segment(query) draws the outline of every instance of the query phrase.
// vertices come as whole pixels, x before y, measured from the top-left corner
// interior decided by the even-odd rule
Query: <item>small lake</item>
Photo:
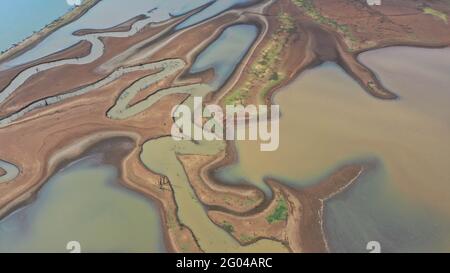
[[[178,206],[178,216],[181,222],[189,227],[195,236],[201,248],[206,252],[229,252],[233,253],[240,252],[287,252],[286,247],[279,242],[274,241],[267,239],[262,239],[250,245],[242,246],[227,232],[223,229],[215,224],[210,220],[204,207],[197,197],[189,182],[188,178],[184,170],[183,166],[177,158],[177,154],[190,154],[215,155],[225,148],[225,142],[221,141],[199,141],[197,144],[188,140],[176,141],[171,137],[164,137],[148,141],[143,146],[143,150],[141,154],[141,159],[146,167],[157,173],[166,175],[170,181],[175,193],[175,199]]]
[[[118,183],[118,173],[115,167],[108,165],[102,165],[99,155],[93,155],[75,162],[56,173],[43,187],[38,193],[36,200],[0,221],[0,252],[68,252],[65,245],[70,241],[79,241],[83,252],[165,252],[163,241],[160,219],[157,207],[148,199],[127,189]]]

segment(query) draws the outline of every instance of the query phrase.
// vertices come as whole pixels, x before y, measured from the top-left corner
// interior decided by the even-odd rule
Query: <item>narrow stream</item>
[[[180,154],[191,154],[212,155],[216,154],[225,148],[225,142],[221,141],[201,141],[197,144],[186,140],[180,141],[176,141],[171,137],[164,137],[157,139],[148,141],[143,146],[141,157],[142,162],[150,169],[155,172],[167,176],[173,186],[176,201],[178,205],[178,215],[182,223],[187,225],[192,230],[202,249],[207,252],[287,252],[287,249],[280,243],[275,241],[264,239],[248,246],[242,246],[224,230],[212,223],[208,217],[204,208],[196,196],[190,184],[183,167],[175,155]]]
[[[367,52],[361,55],[360,60],[374,70],[386,86],[400,96],[400,100],[392,101],[379,100],[370,96],[340,68],[333,64],[327,63],[317,68],[306,71],[275,96],[275,103],[279,104],[281,112],[280,131],[280,148],[274,152],[260,152],[259,143],[250,141],[239,141],[237,145],[239,156],[239,163],[219,171],[217,175],[229,182],[246,180],[268,191],[263,181],[264,176],[273,176],[298,187],[311,185],[343,164],[367,159],[378,162],[375,169],[365,175],[348,191],[328,202],[325,211],[325,224],[331,249],[338,252],[353,251],[367,252],[366,247],[367,242],[373,240],[379,241],[386,252],[408,251],[448,251],[450,247],[450,203],[448,196],[450,189],[450,172],[448,166],[450,159],[450,108],[448,108],[450,79],[450,49],[431,49],[395,47]]]

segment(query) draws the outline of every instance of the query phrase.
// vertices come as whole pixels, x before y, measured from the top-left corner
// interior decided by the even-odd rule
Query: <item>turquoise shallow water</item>
[[[81,252],[164,252],[160,219],[157,209],[150,201],[142,196],[127,189],[118,183],[116,168],[99,163],[99,156],[90,156],[74,163],[63,169],[53,176],[38,193],[36,200],[0,221],[0,252],[68,252],[65,245],[71,241],[78,241],[81,245]]]
[[[33,31],[37,31],[41,29],[46,25],[64,14],[71,8],[65,0],[47,0],[43,1],[29,0],[1,0],[0,17],[0,51],[7,49],[15,43],[19,42],[31,35]]]

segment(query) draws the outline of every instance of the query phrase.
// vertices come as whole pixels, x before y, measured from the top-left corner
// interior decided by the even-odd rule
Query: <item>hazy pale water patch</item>
[[[17,211],[0,221],[0,252],[67,252],[66,245],[69,241],[80,241],[83,252],[164,252],[159,215],[156,208],[150,201],[118,184],[117,170],[113,166],[99,164],[96,156],[90,156],[63,169],[53,176],[39,192],[36,200],[29,205]]]
[[[14,44],[19,42],[33,34],[34,31],[38,31],[68,11],[70,7],[65,0],[46,0],[44,4],[42,1],[18,0],[1,0],[0,17],[0,31],[1,35],[0,44],[0,51],[6,50]]]

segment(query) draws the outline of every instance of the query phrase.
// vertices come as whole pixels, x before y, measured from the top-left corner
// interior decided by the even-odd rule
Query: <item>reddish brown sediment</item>
[[[237,90],[245,86],[250,88],[245,99],[240,103],[245,104],[257,104],[260,99],[265,100],[267,104],[271,104],[271,99],[273,92],[290,81],[306,69],[309,69],[326,61],[336,62],[340,65],[372,95],[379,98],[396,98],[395,94],[384,88],[376,78],[374,74],[362,65],[358,63],[354,55],[348,51],[344,44],[340,40],[340,36],[328,29],[321,26],[314,22],[307,16],[290,0],[280,0],[270,7],[264,14],[266,16],[269,26],[264,40],[259,44],[254,53],[246,62],[243,66],[242,75],[239,75],[237,81],[228,81],[234,85],[228,85],[223,92],[227,93],[231,90]],[[252,76],[254,66],[258,65],[259,59],[266,48],[272,43],[271,37],[277,37],[277,39],[285,39],[282,50],[277,57],[277,61],[270,67],[262,79]],[[293,19],[294,27],[295,31],[289,31],[279,34],[281,25],[279,19],[279,14],[286,14]],[[270,80],[271,75],[276,72],[279,76],[284,75],[284,78],[273,86],[263,94],[261,92]],[[224,104],[226,96],[222,94],[218,96]]]
[[[58,29],[76,20],[82,16],[93,7],[101,0],[86,0],[79,6],[59,18],[46,26],[42,29],[4,52],[0,53],[0,64],[7,61],[19,56],[20,55],[29,50],[51,34]]]
[[[133,57],[125,61],[126,65],[130,66],[140,64],[144,60],[147,62],[153,62],[164,59],[168,56],[180,58],[187,62],[187,67],[190,67],[200,53],[220,36],[226,28],[236,24],[243,24],[245,23],[259,25],[259,20],[253,15],[245,12],[245,9],[233,9],[217,16],[204,22],[172,33],[158,37],[157,42],[153,41],[142,46],[139,51]],[[189,78],[188,69],[185,69],[185,73],[179,79],[181,82],[185,77]],[[204,36],[207,32],[207,37]]]
[[[323,212],[324,202],[343,191],[357,181],[357,179],[368,166],[364,164],[352,165],[342,167],[331,175],[313,186],[305,189],[296,189],[279,184],[284,188],[286,193],[291,194],[292,198],[296,198],[301,206],[300,211],[300,220],[296,225],[292,225],[292,229],[290,234],[294,237],[297,236],[296,241],[304,252],[324,252],[329,251],[329,249],[323,228]]]
[[[143,58],[139,58],[135,61],[126,61],[126,66],[131,66],[138,65],[142,63],[156,62],[163,59],[167,59],[167,57],[184,59],[186,66],[182,69],[182,73],[170,76],[168,81],[176,83],[176,85],[183,85],[197,83],[206,83],[214,78],[214,69],[209,69],[193,74],[187,73],[194,61],[196,56],[212,42],[219,37],[222,32],[230,25],[234,23],[239,18],[234,15],[225,14],[206,23],[194,26],[189,31],[183,31],[179,33],[175,33],[176,38],[170,39],[171,35],[165,40],[159,41],[165,44],[163,48],[154,51],[154,53]],[[147,88],[141,92],[132,100],[131,105],[138,103],[152,93],[161,88],[161,84],[157,83]],[[158,43],[150,43],[141,47],[135,55],[152,50]],[[214,33],[207,38],[203,38],[203,33],[212,32]],[[185,43],[187,39],[191,43]]]
[[[170,109],[184,99],[186,95],[173,95],[163,98],[150,109],[126,121],[113,121],[105,117],[106,112],[121,92],[134,81],[148,74],[145,70],[125,75],[112,83],[93,92],[61,102],[53,106],[33,111],[12,125],[1,129],[0,142],[5,143],[14,139],[14,143],[23,143],[23,145],[10,145],[8,149],[2,150],[4,158],[12,162],[18,162],[23,171],[15,180],[13,185],[1,185],[0,190],[0,214],[4,215],[26,202],[32,197],[55,170],[59,162],[77,158],[88,145],[104,139],[121,135],[135,138],[137,148],[146,140],[170,134],[170,126],[172,121],[170,117]],[[178,251],[200,251],[199,247],[189,229],[180,225],[176,213],[176,206],[173,197],[164,192],[160,197],[161,206],[165,212],[164,224],[169,230],[166,238],[171,250]],[[124,169],[124,177],[135,178],[130,180],[123,179],[125,184],[149,195],[158,196],[159,187],[152,189],[147,187],[149,171],[141,175],[142,168],[129,166],[133,174]],[[37,86],[42,80],[48,82],[41,86],[48,86],[57,73],[69,73],[69,66],[59,67],[60,71],[43,71],[40,76],[26,83]],[[211,71],[194,75],[186,75],[184,80],[189,81],[198,78],[211,77]],[[82,73],[83,66],[71,73],[75,73],[83,83],[76,83],[84,86],[86,82],[78,72]],[[25,90],[18,90],[12,96],[13,98]],[[40,96],[49,96],[48,90]],[[165,84],[169,84],[172,79],[168,79]],[[175,229],[170,229],[170,225],[175,225]],[[140,163],[134,158],[135,165]]]
[[[124,22],[112,27],[103,29],[84,29],[78,30],[72,33],[73,35],[78,36],[82,36],[90,34],[94,34],[110,32],[125,32],[130,30],[134,23],[135,23],[148,17],[145,15],[141,14]]]
[[[178,209],[171,184],[166,178],[153,173],[144,166],[140,160],[140,156],[141,148],[137,147],[126,158],[122,163],[121,171],[122,169],[121,177],[127,187],[133,190],[140,192],[157,201],[159,207],[160,215],[162,216],[163,228],[167,250],[171,252],[202,252],[191,230],[180,222],[177,215]]]
[[[383,1],[382,6],[369,6],[363,2],[347,0],[316,0],[314,5],[324,17],[332,20],[339,24],[348,28],[348,33],[343,33],[324,23],[320,24],[321,29],[325,30],[337,39],[335,44],[339,54],[338,64],[342,66],[367,92],[380,99],[393,99],[398,98],[393,92],[384,88],[372,71],[357,61],[357,56],[364,51],[391,46],[446,47],[450,45],[450,29],[446,23],[423,13],[422,8],[429,6],[450,15],[450,6],[444,3],[424,1],[409,1],[405,0],[397,1],[391,0]],[[303,18],[313,22],[311,17],[304,14]],[[304,70],[300,68],[299,73]]]
[[[229,212],[214,210],[209,210],[208,215],[215,224],[229,232],[241,245],[249,245],[261,239],[268,239],[281,242],[292,251],[287,239],[286,229],[287,225],[287,221],[285,220],[276,221],[272,223],[268,222],[267,217],[277,208],[277,200],[280,198],[286,198],[279,188],[272,187],[273,193],[273,197],[269,204],[263,208],[260,212],[245,216],[235,215]]]
[[[340,57],[339,62],[341,66],[355,80],[370,94],[380,99],[395,99],[399,97],[392,92],[386,89],[375,75],[375,74],[362,64],[356,60],[355,55],[351,54],[344,50],[340,47],[337,47],[340,53]]]
[[[250,57],[243,61],[239,69],[240,73],[230,80],[215,99],[224,102],[225,95],[248,84],[252,68],[278,28],[279,24],[277,17],[280,13],[285,13],[295,19],[296,31],[291,34],[279,57],[279,61],[270,68],[275,72],[280,72],[286,76],[283,80],[274,85],[267,93],[262,94],[267,104],[271,103],[271,97],[276,90],[290,81],[302,72],[326,61],[336,62],[370,94],[381,99],[394,99],[398,96],[384,87],[374,73],[357,61],[357,57],[361,52],[389,46],[397,46],[446,47],[450,45],[450,29],[448,25],[430,15],[419,13],[421,21],[412,16],[400,16],[409,12],[407,8],[403,8],[399,5],[393,5],[391,1],[379,7],[370,8],[364,3],[349,0],[313,1],[319,11],[340,23],[345,24],[352,21],[354,16],[362,19],[356,24],[349,25],[351,33],[355,35],[356,43],[349,44],[349,37],[327,24],[316,22],[291,0],[279,0],[269,7],[261,16],[265,16],[269,25],[268,32]],[[250,91],[243,104],[254,104],[261,95],[261,87],[268,82],[268,77],[252,82]],[[432,3],[448,14],[449,5]],[[420,3],[424,5],[424,0],[414,4],[409,1],[402,1],[407,2],[417,10]],[[394,15],[387,15],[382,13],[394,12]],[[405,27],[406,23],[411,23],[411,27]],[[390,17],[394,17],[393,22],[388,21]],[[397,24],[398,28],[390,29]],[[356,13],[364,13],[358,17]]]
[[[62,94],[67,92],[96,82],[105,77],[120,66],[129,66],[158,61],[169,58],[181,58],[193,51],[199,51],[203,48],[193,48],[188,46],[178,47],[179,44],[189,44],[187,43],[182,43],[177,39],[171,42],[177,51],[171,51],[171,49],[160,49],[164,52],[164,56],[159,56],[159,51],[149,58],[140,59],[138,63],[130,64],[118,64],[105,70],[104,64],[129,48],[133,45],[148,40],[162,32],[170,31],[174,26],[194,13],[198,12],[199,8],[187,14],[156,25],[149,25],[133,36],[125,38],[114,38],[112,37],[102,38],[105,48],[104,54],[98,59],[91,63],[83,65],[65,65],[47,70],[32,76],[13,93],[2,105],[0,109],[0,116],[5,116],[19,110],[33,102],[41,98]],[[221,21],[213,21],[205,25],[207,29],[213,29],[220,28]],[[144,96],[155,91],[156,85],[138,95]],[[199,35],[197,39],[192,41],[194,45],[205,39]],[[220,32],[215,35],[208,37],[208,40],[214,40],[216,36],[220,34]],[[54,79],[65,79],[55,83]],[[202,74],[198,74],[201,80],[203,79]],[[190,81],[193,77],[185,77]],[[177,84],[186,84],[187,82],[180,82]],[[189,65],[193,61],[189,58]],[[147,50],[143,48],[137,51]],[[190,68],[186,66],[184,71]],[[138,102],[142,98],[138,96]],[[156,41],[150,41],[151,44]]]
[[[193,26],[187,30],[175,32],[175,38],[172,36],[168,36],[157,44],[153,43],[146,46],[141,49],[143,51],[155,49],[156,45],[164,44],[164,50],[156,50],[154,54],[146,60],[150,62],[162,59],[168,56],[177,56],[181,57],[186,61],[192,60],[195,58],[189,58],[188,54],[200,45],[203,49],[212,41],[228,26],[235,22],[240,17],[234,14],[224,14],[206,23]],[[204,33],[209,33],[208,37],[205,38]],[[130,62],[127,64],[132,65],[137,63]],[[197,50],[195,51],[199,52],[202,50]],[[189,67],[192,63],[188,63]]]
[[[52,107],[37,110],[30,116],[11,126],[1,129],[0,142],[5,144],[2,153],[3,159],[9,162],[17,162],[22,171],[13,184],[5,185],[0,185],[0,208],[35,185],[43,182],[52,170],[53,154],[64,147],[76,144],[78,139],[104,131],[122,131],[138,133],[145,139],[161,135],[166,135],[170,133],[171,118],[169,110],[182,98],[176,95],[164,97],[149,110],[126,121],[114,121],[106,117],[105,113],[115,101],[115,97],[137,77],[143,73],[130,73],[111,84],[84,96],[70,99]],[[9,142],[13,145],[5,145]]]
[[[22,143],[28,144],[20,147],[14,145],[10,145],[11,151],[4,150],[5,155],[10,154],[17,157],[25,153],[20,153],[19,150],[27,150],[28,146],[33,142],[47,139],[49,135],[56,134],[55,128],[66,128],[67,132],[74,130],[80,130],[75,135],[65,134],[66,138],[60,137],[59,141],[68,143],[72,140],[85,134],[89,135],[90,129],[83,130],[83,123],[92,123],[91,118],[96,117],[95,123],[100,128],[111,125],[110,131],[116,129],[115,124],[127,124],[123,128],[137,129],[133,126],[141,126],[144,120],[146,125],[154,123],[160,126],[164,125],[167,130],[162,130],[166,135],[169,134],[169,125],[171,121],[169,112],[172,107],[162,108],[156,106],[167,101],[171,102],[183,99],[185,95],[179,95],[169,96],[161,100],[152,109],[151,119],[147,120],[148,117],[146,113],[141,114],[126,122],[112,121],[105,117],[105,112],[110,106],[114,104],[115,99],[122,90],[133,82],[137,78],[141,78],[149,73],[141,70],[124,76],[105,87],[101,88],[94,93],[88,94],[62,102],[54,106],[34,111],[12,126],[2,129],[2,134],[0,137],[5,143],[9,140],[13,139]],[[44,81],[43,87],[51,87],[54,79],[57,73],[76,75],[78,80],[83,80],[83,83],[77,83],[77,85],[85,85],[86,83],[80,74],[87,67],[81,66],[68,66],[70,65],[52,69],[56,71],[45,71],[39,74],[45,79],[30,79],[28,83],[36,89],[40,83]],[[28,154],[27,159],[18,161],[27,166],[34,166],[33,170],[24,170],[25,176],[27,176],[35,171],[43,163],[35,164],[27,161],[31,161],[33,150],[37,153],[35,144],[35,148],[30,148]],[[108,52],[113,52],[109,55],[113,56],[115,52],[121,49],[117,43],[106,47],[106,53],[104,58],[108,57]],[[40,150],[37,162],[45,162],[45,152]],[[154,134],[150,130],[143,135],[149,138],[159,136]],[[18,89],[11,97],[15,97],[27,92]],[[47,96],[52,94],[48,90],[39,96]],[[49,142],[57,146],[58,140]],[[144,31],[135,36],[145,36]],[[32,181],[31,177],[25,177],[22,179]],[[70,71],[72,67],[78,68],[78,70]],[[40,134],[33,134],[33,131],[38,131]],[[31,142],[27,140],[28,138],[36,140]],[[10,136],[21,136],[15,139]],[[73,119],[78,122],[69,122]],[[151,30],[157,32],[158,28]],[[143,127],[148,129],[148,125]],[[71,127],[73,124],[78,126]],[[82,114],[73,114],[79,112]],[[174,24],[177,22],[167,23]],[[105,126],[101,125],[105,122]],[[115,45],[118,47],[112,48]],[[65,85],[68,84],[66,80]]]
[[[6,171],[2,168],[0,166],[0,177],[5,175],[6,173]]]

